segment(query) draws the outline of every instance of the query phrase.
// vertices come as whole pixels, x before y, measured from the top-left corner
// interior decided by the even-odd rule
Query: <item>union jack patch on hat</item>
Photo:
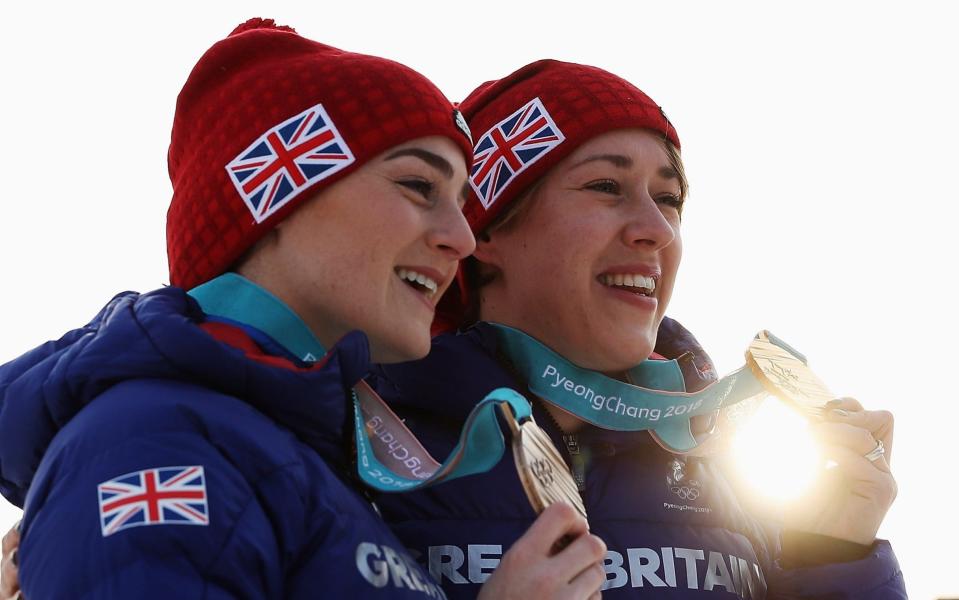
[[[261,223],[309,187],[352,164],[356,159],[320,103],[268,130],[225,167],[229,176],[257,223]]]
[[[488,210],[506,187],[521,173],[564,141],[565,137],[553,120],[538,96],[495,125],[480,138],[474,149],[474,160],[469,182],[484,208]]]
[[[203,466],[177,466],[146,469],[125,474],[102,483],[97,486],[102,537],[107,537],[128,528],[151,525],[209,525],[209,517]]]

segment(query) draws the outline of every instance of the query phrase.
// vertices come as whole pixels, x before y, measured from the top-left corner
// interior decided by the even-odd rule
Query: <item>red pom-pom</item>
[[[238,26],[227,36],[230,37],[247,31],[259,29],[269,29],[294,33],[297,33],[292,27],[286,26],[276,25],[273,19],[252,18]]]

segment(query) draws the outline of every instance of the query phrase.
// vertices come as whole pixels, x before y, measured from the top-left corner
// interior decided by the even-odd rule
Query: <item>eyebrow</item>
[[[445,175],[447,179],[452,178],[454,172],[453,168],[449,162],[441,156],[420,148],[403,148],[392,153],[385,158],[386,161],[393,160],[405,156],[412,156],[420,159]]]
[[[678,172],[673,167],[669,166],[662,166],[657,172],[659,176],[665,179],[672,179],[679,180],[680,176]]]
[[[631,158],[623,155],[609,154],[592,155],[570,167],[574,169],[591,162],[600,161],[604,161],[612,163],[615,166],[619,168],[628,168],[632,166],[633,162]]]
[[[633,159],[625,155],[607,154],[601,154],[588,157],[572,166],[571,170],[591,162],[601,161],[610,162],[613,166],[624,169],[632,167],[633,163]],[[680,179],[679,173],[671,166],[662,166],[657,170],[657,174],[664,179]]]

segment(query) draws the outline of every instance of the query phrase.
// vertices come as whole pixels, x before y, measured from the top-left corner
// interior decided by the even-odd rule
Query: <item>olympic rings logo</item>
[[[682,486],[673,486],[669,490],[683,500],[695,500],[699,498],[700,494],[700,490],[694,487]]]
[[[552,486],[554,479],[553,466],[549,461],[542,459],[538,459],[531,462],[530,468],[534,476],[544,488]]]

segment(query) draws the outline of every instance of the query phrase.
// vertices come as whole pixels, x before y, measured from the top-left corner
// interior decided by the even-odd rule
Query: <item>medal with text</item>
[[[824,405],[836,397],[808,366],[806,357],[772,334],[767,331],[761,331],[753,340],[746,352],[746,362],[752,373],[770,393],[785,401],[808,417],[820,417]]]
[[[512,447],[518,475],[531,504],[536,512],[540,513],[553,503],[564,502],[570,505],[585,518],[586,509],[569,468],[547,434],[537,425],[532,416],[518,421],[511,412],[504,407],[503,411],[512,433]]]

